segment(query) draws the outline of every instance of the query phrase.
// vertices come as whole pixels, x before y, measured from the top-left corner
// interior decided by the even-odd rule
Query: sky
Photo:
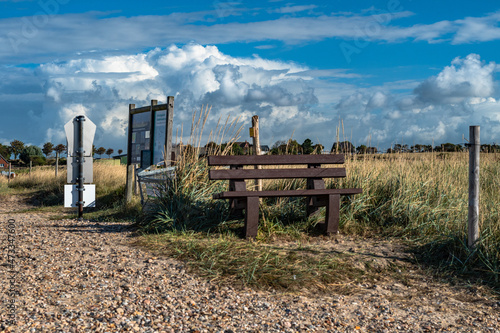
[[[207,106],[211,107],[202,142],[221,120],[237,119],[243,128],[237,141],[251,141],[248,132],[253,114],[260,117],[260,143],[271,146],[278,140],[296,139],[300,144],[307,138],[329,150],[337,138],[385,150],[395,144],[416,144],[465,143],[471,125],[481,125],[481,143],[500,143],[499,51],[500,47],[500,4],[496,1],[439,1],[417,0],[351,1],[286,1],[282,0],[232,1],[152,1],[0,0],[0,143],[7,144],[15,139],[40,146],[47,142],[66,144],[63,125],[77,115],[87,115],[97,126],[94,145],[126,151],[129,103],[146,107],[153,98],[164,104],[168,96],[175,96],[174,121],[174,138],[183,132],[183,141],[187,142],[193,113]]]

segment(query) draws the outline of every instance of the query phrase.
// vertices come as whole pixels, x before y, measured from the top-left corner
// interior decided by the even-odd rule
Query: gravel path
[[[128,225],[123,223],[109,223],[101,224],[89,221],[61,220],[52,222],[45,213],[4,213],[13,205],[0,202],[0,210],[2,259],[0,272],[2,309],[0,329],[9,332],[275,332],[500,332],[500,303],[434,282],[424,282],[428,288],[426,293],[397,283],[361,286],[362,291],[350,296],[335,295],[315,296],[294,295],[219,287],[186,272],[184,264],[169,258],[156,257],[144,250],[131,246],[133,239]],[[15,279],[20,295],[15,297],[17,326],[8,326],[9,278],[7,223],[9,219],[15,219],[15,269],[18,273]]]

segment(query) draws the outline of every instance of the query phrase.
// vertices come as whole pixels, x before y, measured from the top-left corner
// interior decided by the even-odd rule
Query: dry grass
[[[498,203],[500,166],[498,156],[491,154],[481,156],[481,185],[480,218],[481,240],[476,251],[469,251],[466,240],[468,196],[468,153],[442,154],[424,154],[405,154],[355,156],[346,160],[347,177],[342,180],[331,180],[327,182],[330,187],[362,187],[363,194],[344,198],[341,209],[341,233],[368,237],[391,237],[411,243],[422,264],[497,284],[500,271],[500,209]],[[143,227],[163,234],[149,235],[144,243],[170,249],[169,253],[189,261],[197,270],[213,279],[237,280],[244,284],[289,288],[299,285],[327,285],[333,282],[324,278],[338,269],[348,270],[342,276],[351,280],[362,279],[366,273],[344,265],[334,258],[290,257],[291,251],[269,250],[269,244],[276,246],[287,241],[306,242],[318,236],[315,226],[324,213],[310,219],[306,216],[304,199],[286,198],[264,199],[260,207],[259,230],[256,242],[248,243],[238,238],[243,221],[230,218],[227,202],[211,199],[212,193],[228,188],[226,183],[208,181],[206,160],[191,159],[184,162],[178,173],[180,178],[162,199],[163,204],[157,213],[145,220]],[[304,180],[264,181],[264,189],[297,188],[305,186]],[[295,272],[301,272],[297,280],[289,280],[292,265]],[[343,280],[340,275],[334,281]],[[316,275],[307,273],[315,271]]]

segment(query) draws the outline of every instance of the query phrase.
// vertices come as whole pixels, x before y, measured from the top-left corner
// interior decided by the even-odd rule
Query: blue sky
[[[193,112],[203,105],[212,106],[205,133],[215,128],[219,118],[238,117],[244,127],[240,140],[250,139],[247,135],[252,114],[261,118],[261,143],[269,145],[292,136],[300,142],[307,138],[331,148],[340,126],[340,139],[385,149],[395,144],[462,143],[470,125],[480,125],[482,143],[500,143],[500,111],[497,56],[500,45],[500,7],[496,1],[439,1],[392,0],[376,1],[224,1],[103,1],[49,0],[0,0],[0,142],[6,144],[15,139],[41,146],[44,142],[66,143],[62,125],[76,115],[85,114],[97,124],[96,146],[125,150],[128,104],[148,105],[152,98],[164,102],[169,95],[175,96],[174,127],[188,134]]]

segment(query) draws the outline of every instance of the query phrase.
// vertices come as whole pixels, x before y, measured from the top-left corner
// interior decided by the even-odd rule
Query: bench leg
[[[328,195],[328,200],[326,208],[325,221],[325,234],[338,234],[339,224],[340,200],[340,195],[338,194]]]
[[[246,200],[245,219],[245,223],[244,228],[245,238],[255,238],[257,235],[258,226],[259,212],[259,197],[247,197]]]

